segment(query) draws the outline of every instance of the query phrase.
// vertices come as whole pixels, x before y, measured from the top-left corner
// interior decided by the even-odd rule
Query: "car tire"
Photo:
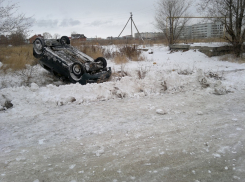
[[[66,36],[62,36],[60,39],[60,43],[63,45],[69,45],[70,43],[70,39]]]
[[[76,62],[74,63],[70,66],[70,75],[69,77],[72,82],[78,82],[81,78],[82,76],[85,72],[83,66],[79,63]]]
[[[33,42],[33,56],[36,58],[41,58],[43,55],[44,46],[45,44],[43,39],[39,37],[37,37]]]
[[[107,63],[106,59],[102,57],[98,57],[98,58],[93,61],[96,62],[101,62],[103,66],[103,68],[106,68],[107,67]]]
[[[38,59],[42,57],[44,55],[40,54],[42,55],[36,53],[33,47],[33,56]]]

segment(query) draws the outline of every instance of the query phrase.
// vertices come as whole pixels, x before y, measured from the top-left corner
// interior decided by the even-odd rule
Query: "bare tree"
[[[9,37],[9,42],[10,44],[15,46],[22,45],[26,43],[26,34],[25,32],[21,30],[17,30],[16,32],[12,32]]]
[[[244,13],[245,7],[245,0],[201,0],[201,2],[199,5],[200,10],[205,11],[203,12],[207,15],[217,17],[226,17],[224,18],[219,18],[215,19],[215,21],[219,21],[223,23],[226,32],[225,39],[229,41],[233,46],[234,50],[234,52],[237,57],[241,55],[243,47],[243,43],[245,38],[245,22],[244,18],[245,12]]]
[[[31,18],[32,17],[25,17],[25,15],[23,14],[16,14],[16,13],[18,9],[17,3],[9,3],[6,5],[4,5],[5,0],[0,0],[0,34],[9,34],[17,31],[18,30],[25,31],[29,29],[33,22]]]
[[[56,32],[53,36],[54,39],[59,39],[61,36],[57,33]]]
[[[156,4],[155,24],[156,28],[162,31],[167,39],[170,45],[176,43],[176,42],[179,38],[181,33],[186,25],[189,19],[187,18],[174,18],[177,17],[186,17],[190,16],[188,12],[191,6],[191,0],[158,0]]]
[[[46,39],[51,39],[52,37],[52,35],[50,33],[46,32],[43,33],[43,38]]]

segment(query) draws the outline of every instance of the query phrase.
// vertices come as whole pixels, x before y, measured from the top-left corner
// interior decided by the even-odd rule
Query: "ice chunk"
[[[21,156],[20,156],[16,158],[16,161],[25,161],[27,159],[25,157]]]
[[[44,144],[45,139],[40,139],[39,142],[40,145]]]
[[[203,112],[201,111],[196,111],[197,115],[203,115]]]
[[[163,115],[167,114],[167,111],[166,111],[162,109],[157,109],[156,112],[158,114]]]
[[[77,165],[75,164],[72,165],[71,166],[70,164],[69,169],[72,169]]]
[[[220,158],[222,156],[219,154],[216,153],[212,154],[215,158]]]

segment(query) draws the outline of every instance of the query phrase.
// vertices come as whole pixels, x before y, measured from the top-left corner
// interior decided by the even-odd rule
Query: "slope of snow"
[[[65,84],[57,81],[38,65],[29,69],[34,69],[30,83],[26,81],[22,72],[4,74],[0,73],[1,78],[0,101],[0,151],[0,181],[118,181],[241,181],[245,178],[245,155],[244,150],[245,136],[244,131],[245,109],[245,64],[234,63],[219,61],[218,57],[210,58],[199,52],[192,51],[170,53],[166,47],[160,46],[149,47],[154,54],[143,53],[147,60],[142,62],[131,61],[124,65],[116,65],[108,59],[108,64],[114,72],[112,79],[106,83],[81,85],[77,84]],[[9,109],[4,108],[6,101],[11,101],[13,107]],[[119,71],[125,71],[128,76],[120,77]]]

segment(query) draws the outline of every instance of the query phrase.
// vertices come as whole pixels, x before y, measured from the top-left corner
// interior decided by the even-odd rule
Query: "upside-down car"
[[[107,62],[105,58],[99,57],[95,60],[89,56],[80,51],[74,47],[70,45],[70,41],[67,36],[63,36],[59,39],[43,39],[42,37],[38,37],[34,40],[33,45],[33,53],[34,57],[39,59],[39,62],[41,66],[63,80],[67,80],[72,83],[76,83],[78,82],[83,85],[87,83],[98,83],[103,82],[108,80],[111,75],[111,69],[109,66],[107,69]]]

